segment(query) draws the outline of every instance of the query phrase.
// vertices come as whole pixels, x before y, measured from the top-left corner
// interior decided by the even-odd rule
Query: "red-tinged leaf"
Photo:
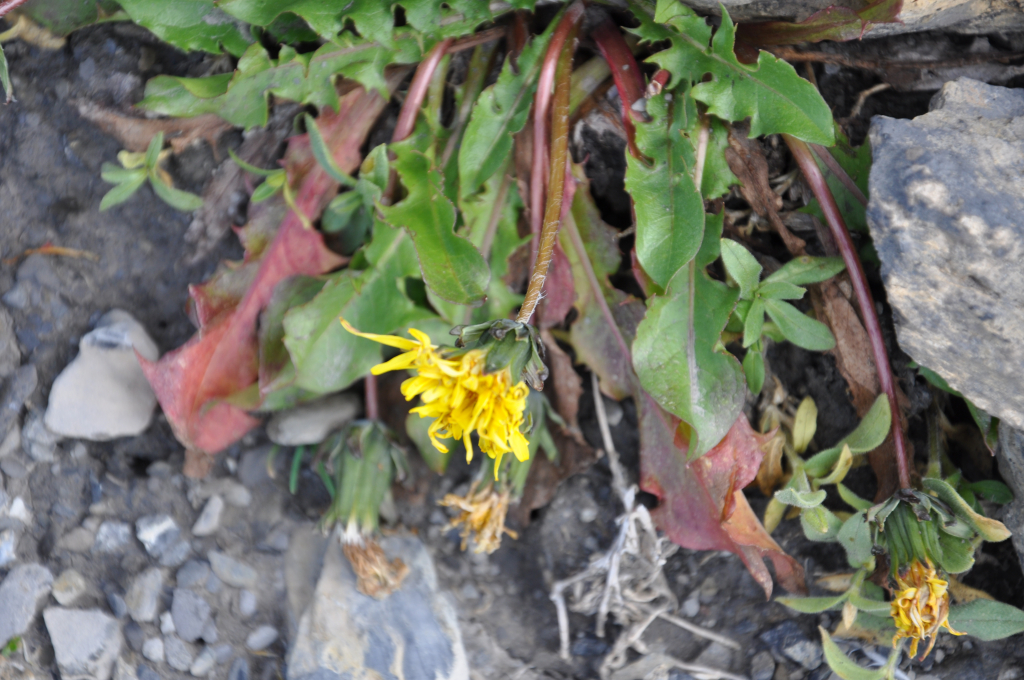
[[[556,241],[546,283],[544,289],[544,297],[538,315],[538,326],[543,329],[549,328],[561,324],[575,303],[576,295],[571,265],[560,243]],[[569,215],[576,190],[576,184],[571,178],[571,173],[567,173],[563,194],[563,200],[560,220],[563,224]]]
[[[659,497],[659,505],[652,515],[659,526],[677,544],[690,549],[731,551],[741,558],[754,578],[770,597],[773,585],[770,573],[764,563],[765,556],[772,561],[780,584],[789,592],[806,592],[802,567],[785,553],[764,529],[746,501],[741,489],[755,478],[763,453],[760,447],[771,436],[755,434],[742,413],[721,442],[700,459],[687,463],[686,438],[675,436],[679,421],[662,409],[650,395],[642,391],[638,398],[641,444],[641,488]]]
[[[266,247],[266,233],[259,227],[248,233],[247,244],[263,254],[258,260],[246,258],[258,267],[251,283],[234,309],[222,309],[214,316],[209,305],[201,315],[208,324],[184,346],[165,355],[156,364],[139,360],[179,440],[191,451],[191,472],[203,472],[202,454],[215,454],[238,439],[258,422],[243,410],[224,400],[251,387],[258,379],[257,318],[270,301],[275,285],[293,275],[316,276],[340,266],[345,260],[327,249],[319,232],[305,227],[298,214],[290,210]],[[338,113],[322,112],[317,124],[337,163],[347,173],[359,167],[361,145],[386,103],[376,92],[368,93],[358,88],[341,99]],[[293,185],[298,185],[294,204],[308,220],[316,219],[339,186],[318,165],[310,149],[307,136],[291,138],[286,156],[286,166]]]
[[[823,40],[844,41],[860,39],[876,24],[899,22],[898,16],[903,8],[903,0],[881,0],[858,11],[840,6],[831,6],[821,10],[800,23],[782,22],[763,22],[742,24],[737,31],[737,41],[753,45],[787,45],[805,42],[818,42]]]

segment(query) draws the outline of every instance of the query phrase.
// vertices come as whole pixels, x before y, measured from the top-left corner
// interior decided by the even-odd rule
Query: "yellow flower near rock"
[[[894,647],[903,637],[911,640],[910,657],[916,656],[919,641],[925,638],[931,638],[922,660],[933,650],[940,627],[944,627],[953,635],[963,635],[951,628],[948,622],[949,608],[948,582],[940,578],[931,564],[914,560],[904,574],[896,574],[896,580],[900,590],[895,593],[891,605],[891,614],[897,629],[893,642]]]
[[[514,383],[508,367],[490,373],[485,373],[486,351],[479,349],[446,352],[431,343],[427,335],[415,329],[408,330],[415,340],[395,336],[361,333],[342,318],[341,323],[350,333],[402,350],[402,354],[370,369],[374,375],[396,370],[414,370],[417,374],[403,382],[401,390],[408,402],[419,396],[423,403],[411,410],[424,418],[435,418],[428,431],[433,446],[443,454],[449,451],[439,439],[450,438],[462,440],[467,452],[467,461],[472,460],[473,450],[471,434],[478,433],[480,450],[495,459],[495,475],[497,479],[501,457],[510,452],[520,461],[529,459],[529,442],[521,431],[529,388],[523,380]]]

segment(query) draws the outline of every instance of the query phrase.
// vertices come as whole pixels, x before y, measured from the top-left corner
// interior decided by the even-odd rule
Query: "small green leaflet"
[[[454,231],[456,223],[456,208],[443,192],[440,172],[433,166],[432,159],[415,148],[417,138],[427,136],[414,134],[407,140],[390,145],[396,156],[394,167],[408,192],[405,198],[393,206],[381,208],[386,220],[394,226],[406,228],[412,237],[420,262],[423,279],[432,292],[448,302],[467,304],[480,300],[487,292],[490,273],[487,263],[472,243]]]
[[[963,632],[985,641],[1002,639],[1024,631],[1024,611],[1010,605],[986,599],[978,599],[966,604],[950,607],[949,623],[956,631]]]
[[[679,80],[694,82],[693,98],[707,104],[709,113],[728,121],[737,122],[749,118],[751,124],[750,137],[768,134],[786,133],[806,141],[831,146],[834,142],[833,120],[830,110],[813,85],[798,76],[792,66],[762,50],[756,65],[749,66],[740,63],[734,55],[735,27],[725,8],[721,6],[722,24],[708,44],[711,29],[706,22],[678,0],[659,0],[654,20],[667,24],[667,28],[653,25],[642,10],[633,11],[642,24],[636,32],[642,39],[650,41],[671,40],[671,47],[650,57],[651,61],[673,73],[673,84]],[[714,76],[710,82],[700,82],[707,72]]]
[[[8,65],[3,50],[2,45],[0,45],[0,84],[5,94],[5,103],[10,103],[13,99],[13,92],[10,79]]]
[[[817,453],[806,462],[805,469],[810,477],[824,477],[839,458],[844,445],[848,446],[854,455],[866,453],[880,446],[890,432],[891,414],[887,396],[883,393],[878,396],[855,430],[844,438],[833,447]]]
[[[848,593],[843,593],[839,595],[830,597],[779,597],[775,601],[797,611],[803,613],[820,613],[832,609],[838,608],[848,597]]]
[[[507,59],[495,83],[483,91],[473,108],[459,151],[458,159],[460,194],[465,197],[474,193],[492,176],[507,159],[512,147],[512,135],[523,129],[533,100],[543,56],[556,22],[552,22],[551,27],[524,48],[517,61],[518,70],[513,69],[511,60]]]
[[[837,542],[841,544],[846,551],[849,564],[854,568],[858,569],[869,563],[873,557],[871,550],[872,544],[870,526],[866,520],[864,511],[860,510],[847,519],[843,524],[837,535]]]
[[[161,0],[119,0],[120,4],[134,22],[146,27],[162,39],[186,51],[201,50],[212,53],[220,53],[222,47],[235,56],[242,55],[252,40],[244,37],[239,24],[218,7],[213,0],[176,0],[172,3]]]
[[[738,297],[738,290],[711,279],[692,261],[672,278],[663,296],[656,296],[650,300],[646,316],[639,326],[633,346],[633,361],[636,372],[644,387],[666,410],[682,419],[692,430],[689,454],[691,460],[705,454],[724,437],[740,412],[746,395],[746,386],[740,364],[730,353],[719,350],[719,338]]]
[[[671,95],[664,93],[647,100],[647,110],[653,121],[636,124],[636,142],[641,152],[651,160],[651,164],[627,154],[626,189],[633,199],[636,216],[636,255],[644,270],[657,285],[664,289],[675,274],[688,264],[698,252],[704,237],[705,216],[703,200],[691,176],[695,161],[695,151],[689,134],[697,125],[697,109],[684,86]]]
[[[342,30],[343,24],[341,14],[342,5],[338,3],[326,2],[322,0],[274,0],[269,2],[265,0],[220,0],[219,5],[222,10],[246,23],[262,26],[268,26],[284,12],[291,12],[305,20],[313,30],[323,37],[329,40]],[[383,10],[386,6],[383,1],[376,4]]]
[[[825,628],[819,627],[820,634],[822,639],[822,647],[826,661],[834,673],[844,680],[883,680],[885,676],[885,669],[874,670],[863,668],[850,659],[846,655],[831,638]]]

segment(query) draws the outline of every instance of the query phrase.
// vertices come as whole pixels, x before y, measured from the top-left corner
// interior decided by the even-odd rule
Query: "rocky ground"
[[[62,51],[46,51],[17,42],[5,45],[19,102],[0,108],[0,519],[0,642],[18,637],[17,650],[0,656],[0,678],[305,678],[593,678],[621,628],[596,631],[593,617],[571,614],[571,661],[560,659],[557,614],[549,596],[552,584],[581,570],[612,543],[621,509],[606,458],[563,484],[552,501],[491,557],[463,552],[437,501],[448,491],[465,492],[471,470],[455,463],[445,478],[432,477],[420,463],[406,486],[396,491],[383,546],[413,568],[404,588],[381,603],[359,594],[337,543],[316,529],[328,496],[317,475],[304,469],[295,494],[288,491],[289,446],[276,451],[266,432],[285,444],[299,443],[288,433],[323,426],[323,417],[358,417],[359,399],[349,396],[302,421],[279,419],[222,455],[209,478],[199,481],[182,476],[183,453],[154,404],[129,347],[148,355],[180,345],[193,331],[185,311],[188,284],[208,275],[220,259],[240,254],[232,238],[192,265],[193,247],[182,238],[190,219],[157,200],[147,187],[122,207],[100,214],[100,163],[113,160],[121,145],[78,115],[81,101],[122,108],[140,99],[144,80],[158,72],[185,74],[210,68],[208,61],[169,50],[139,28],[114,24],[76,32]],[[679,550],[664,565],[665,583],[679,604],[677,617],[727,636],[735,646],[703,638],[661,619],[642,638],[649,654],[631,658],[614,679],[699,677],[664,667],[665,655],[756,680],[824,680],[832,675],[823,663],[815,627],[835,624],[837,612],[805,617],[768,601],[734,555]],[[1024,653],[1015,640],[988,643],[945,635],[924,665],[904,661],[904,678],[1011,680],[1024,677]],[[826,447],[852,427],[853,413],[832,360],[780,347],[768,359],[791,393],[813,395],[823,415],[818,443]],[[983,557],[968,582],[1020,605],[1022,577],[1012,550],[998,548]],[[774,534],[784,548],[804,564],[811,579],[846,567],[838,548],[808,543],[791,521]],[[607,403],[615,443],[630,474],[637,470],[635,413],[630,403]],[[845,115],[865,83],[863,73],[824,68],[817,73],[822,91]],[[178,156],[174,170],[180,185],[198,192],[219,159],[202,143]],[[934,88],[917,94],[880,93],[864,110],[906,118],[925,113]],[[601,446],[589,390],[582,399],[581,424],[591,445]],[[86,251],[92,258],[23,253],[46,243]],[[81,403],[102,402],[106,410],[85,416]],[[616,194],[608,190],[602,199],[614,211]],[[885,653],[865,645],[865,655]],[[764,500],[751,499],[760,514]]]

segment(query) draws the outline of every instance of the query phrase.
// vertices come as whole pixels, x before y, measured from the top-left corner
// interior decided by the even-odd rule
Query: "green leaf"
[[[805,535],[810,541],[831,542],[836,540],[843,523],[834,513],[820,505],[813,508],[803,510],[800,516],[801,524]]]
[[[826,325],[802,313],[788,303],[779,300],[765,299],[765,309],[787,340],[800,347],[815,351],[826,351],[835,347],[835,340],[831,332]]]
[[[413,135],[411,139],[391,145],[396,157],[394,166],[408,192],[407,196],[396,205],[382,209],[385,219],[392,225],[405,227],[412,237],[419,259],[424,281],[433,292],[444,300],[460,304],[467,304],[477,301],[486,294],[491,273],[486,262],[472,243],[454,231],[456,220],[455,208],[443,192],[441,173],[433,166],[432,159],[414,147],[417,135]]]
[[[750,137],[778,133],[788,133],[805,141],[830,146],[834,143],[833,119],[829,108],[813,85],[799,76],[790,64],[762,50],[756,65],[744,65],[737,60],[734,52],[735,26],[723,6],[721,25],[708,45],[710,30],[705,21],[678,0],[663,1],[658,6],[655,20],[667,23],[671,30],[658,32],[646,26],[641,10],[639,35],[648,40],[671,39],[672,47],[649,58],[671,72],[675,78],[694,83],[693,97],[707,105],[709,113],[732,122],[750,119]],[[711,81],[701,82],[705,73],[713,75]]]
[[[821,257],[799,256],[786,263],[777,271],[765,278],[763,283],[776,282],[798,285],[804,285],[821,282],[833,277],[846,268],[841,257]]]
[[[103,211],[127,201],[146,181],[146,173],[143,171],[134,171],[140,173],[138,176],[116,186],[105,194],[100,203],[99,210]]]
[[[779,597],[775,601],[794,610],[805,614],[818,613],[838,608],[847,598],[847,594],[845,593],[832,597]]]
[[[765,301],[761,298],[756,298],[750,304],[743,327],[743,341],[742,343],[744,347],[751,347],[760,340],[764,328],[765,306]]]
[[[775,492],[775,499],[783,503],[801,508],[808,509],[818,507],[825,499],[828,493],[824,490],[814,491],[801,491],[791,487],[788,487]]]
[[[636,142],[641,152],[651,160],[650,164],[627,153],[625,186],[633,200],[636,217],[636,255],[644,270],[659,287],[665,288],[676,273],[692,260],[700,248],[703,240],[705,221],[703,200],[691,177],[695,161],[695,151],[689,134],[697,124],[696,106],[686,90],[680,89],[671,95],[663,93],[647,100],[647,110],[653,120],[636,124]]]
[[[200,208],[203,204],[203,199],[199,196],[185,191],[179,190],[164,183],[159,177],[153,169],[149,174],[150,182],[156,194],[165,202],[172,207],[180,211],[187,212],[191,212]]]
[[[764,281],[757,287],[757,294],[762,297],[770,299],[788,300],[801,299],[806,293],[805,289],[788,282],[778,281]]]
[[[1006,504],[1013,501],[1014,496],[1010,489],[1003,483],[995,480],[984,480],[969,484],[966,488],[992,502],[999,504]]]
[[[764,358],[762,352],[750,349],[745,356],[742,363],[748,386],[752,393],[756,395],[760,393],[763,387],[765,378],[765,367]]]
[[[871,534],[871,525],[866,521],[864,510],[860,510],[845,521],[839,530],[836,538],[846,551],[849,564],[854,568],[860,568],[872,561],[873,557],[871,550],[873,545]]]
[[[217,54],[221,52],[221,46],[235,56],[241,55],[252,41],[243,36],[240,26],[211,0],[176,0],[172,3],[159,0],[117,0],[134,22],[145,27],[162,39],[186,51],[199,50]]]
[[[822,640],[822,647],[826,661],[834,673],[844,680],[884,680],[885,674],[884,669],[871,670],[861,667],[850,659],[846,655],[831,638],[826,630],[819,626],[819,630]]]
[[[142,168],[136,169],[128,169],[105,161],[101,166],[101,177],[105,182],[113,184],[121,184],[137,180],[141,177],[144,181],[147,172]]]
[[[889,615],[891,608],[891,603],[882,600],[870,599],[856,592],[851,592],[849,596],[850,603],[855,606],[858,610],[871,615],[880,616],[884,616]]]
[[[950,626],[955,630],[966,633],[984,641],[999,640],[1024,631],[1024,611],[1010,605],[987,599],[978,599],[968,603],[950,607],[949,618]]]
[[[855,430],[844,438],[833,447],[817,453],[804,464],[808,475],[819,478],[825,476],[839,458],[844,445],[849,447],[854,455],[866,453],[880,446],[888,435],[891,423],[891,413],[887,397],[884,393],[878,396]]]
[[[557,21],[553,21],[545,33],[534,38],[520,53],[514,69],[511,58],[507,58],[496,82],[482,92],[474,106],[459,149],[458,164],[461,196],[470,196],[499,169],[509,156],[512,146],[512,135],[520,131],[525,124],[531,107],[544,54]]]
[[[258,168],[242,160],[232,149],[228,149],[229,155],[236,164],[242,169],[251,174],[264,177],[269,177],[279,173],[283,172],[283,168],[269,169]]]
[[[942,531],[938,531],[938,542],[941,552],[941,556],[936,556],[940,568],[949,573],[954,574],[962,573],[974,566],[974,547],[971,541],[955,537]]]
[[[720,348],[719,339],[738,297],[738,290],[712,280],[692,261],[672,278],[664,295],[649,300],[646,317],[639,325],[633,347],[633,363],[642,385],[666,410],[683,420],[691,429],[689,454],[691,458],[702,456],[719,442],[735,421],[745,400],[746,390],[741,367],[735,357]]]
[[[966,522],[981,536],[987,541],[998,542],[1005,540],[1012,535],[1004,524],[996,520],[984,516],[974,511],[968,503],[946,482],[940,479],[926,477],[922,479],[922,484],[925,489],[933,492],[941,500],[949,505],[955,515]]]
[[[739,180],[732,172],[725,157],[725,150],[730,148],[729,141],[729,126],[721,120],[710,117],[710,137],[706,153],[702,180],[700,188],[703,196],[706,200],[712,200],[727,195],[733,186],[739,184]]]
[[[56,36],[65,36],[78,29],[100,22],[122,20],[128,17],[112,0],[35,0],[19,7],[18,12],[24,14]]]
[[[268,180],[260,184],[253,192],[250,200],[254,203],[258,203],[270,198],[280,191],[281,187]]]
[[[404,287],[405,278],[419,275],[415,249],[405,232],[377,222],[374,228],[373,241],[363,250],[370,267],[361,272],[346,270],[331,277],[318,295],[305,305],[294,307],[284,316],[285,344],[296,367],[296,386],[322,394],[341,390],[368,373],[370,368],[381,361],[381,345],[349,333],[339,323],[341,316],[362,332],[391,333],[415,321],[433,316],[431,312],[414,304],[409,298]]]
[[[862,498],[840,482],[836,484],[837,490],[841,498],[850,506],[857,510],[866,510],[874,505],[872,502]]]
[[[10,79],[8,64],[1,44],[0,47],[0,88],[2,88],[5,94],[5,103],[10,103],[13,99],[13,91]]]
[[[164,144],[164,132],[158,132],[151,140],[145,153],[144,162],[146,170],[152,170],[156,168],[159,161],[159,156]]]
[[[335,181],[343,186],[351,188],[355,186],[355,180],[347,174],[342,171],[335,161],[331,152],[328,147],[313,118],[310,114],[306,113],[303,118],[309,138],[311,151],[322,169]]]
[[[264,0],[220,0],[219,5],[225,12],[247,23],[262,26],[269,26],[283,13],[290,12],[302,18],[321,36],[328,39],[332,38],[342,29],[341,10],[344,5],[318,0],[275,0],[271,2]],[[385,3],[376,3],[383,12],[390,13]]]
[[[740,287],[740,298],[745,299],[752,299],[754,292],[758,287],[762,267],[744,245],[730,239],[720,239],[721,255],[723,263],[728,273]]]

